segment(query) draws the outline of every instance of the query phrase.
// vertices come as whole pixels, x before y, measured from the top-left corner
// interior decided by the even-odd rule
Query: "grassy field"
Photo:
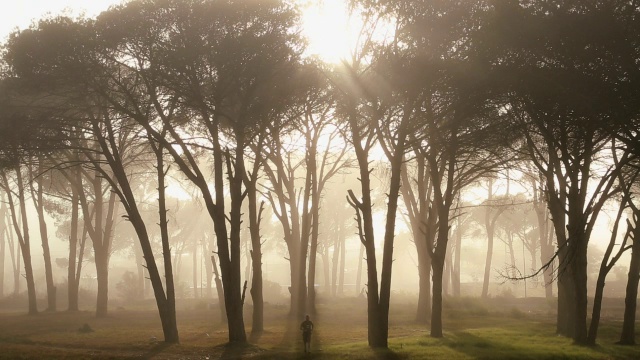
[[[203,303],[182,304],[178,317],[181,344],[177,345],[163,345],[160,323],[155,311],[133,305],[128,308],[113,309],[107,318],[97,319],[92,312],[66,313],[42,313],[36,316],[29,316],[22,313],[0,313],[0,359],[7,359],[134,359],[406,359],[640,359],[640,346],[615,346],[621,326],[619,308],[613,307],[605,312],[597,347],[584,347],[572,345],[571,340],[554,334],[553,305],[542,299],[518,299],[481,301],[477,299],[448,299],[444,320],[445,337],[440,339],[429,338],[428,325],[417,324],[413,320],[415,305],[410,299],[396,301],[391,311],[389,350],[374,351],[367,346],[366,303],[361,299],[344,299],[328,301],[318,306],[318,314],[312,318],[316,326],[312,340],[312,354],[304,356],[297,322],[288,322],[286,306],[267,306],[265,320],[266,330],[262,336],[251,340],[248,346],[229,346],[225,344],[227,338],[226,325],[221,322],[217,308],[210,309]],[[80,331],[85,325],[93,331]],[[251,319],[249,311],[245,319]]]

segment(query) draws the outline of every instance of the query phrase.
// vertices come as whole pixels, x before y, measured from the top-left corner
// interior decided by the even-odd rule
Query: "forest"
[[[414,358],[397,338],[399,317],[425,341],[448,341],[461,320],[448,315],[453,307],[494,300],[539,299],[550,324],[541,331],[588,350],[603,342],[634,345],[640,264],[640,201],[640,4],[635,0],[482,0],[466,1],[350,0],[348,10],[361,20],[356,44],[349,56],[334,64],[307,54],[299,3],[285,0],[132,0],[112,7],[94,17],[51,15],[11,34],[2,46],[0,84],[0,317],[5,324],[45,322],[52,313],[91,311],[93,318],[109,321],[119,310],[146,303],[163,346],[184,343],[185,322],[198,322],[202,316],[180,314],[188,306],[207,314],[202,327],[219,320],[223,343],[246,347],[287,328],[299,342],[297,327],[307,314],[325,319],[357,312],[364,318],[359,336],[369,349],[395,352],[372,358]],[[592,358],[632,358],[634,346],[620,352],[599,354]],[[619,297],[619,316],[612,321],[606,306]],[[11,331],[1,330],[0,345],[12,343]],[[348,331],[348,322],[333,331]]]

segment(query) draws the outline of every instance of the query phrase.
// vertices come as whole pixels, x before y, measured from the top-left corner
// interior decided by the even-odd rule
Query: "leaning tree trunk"
[[[601,268],[597,279],[592,313],[591,324],[590,323],[587,339],[587,343],[590,345],[595,345],[600,318],[604,291],[605,285],[605,278],[607,274],[608,270]]]
[[[494,239],[494,229],[490,222],[488,212],[486,220],[485,218],[485,226],[487,234],[487,250],[485,262],[484,277],[483,282],[482,295],[481,293],[482,298],[487,298],[488,294],[490,278],[493,251]]]
[[[15,168],[18,193],[18,201],[20,208],[20,216],[18,217],[15,207],[11,190],[10,190],[8,181],[4,172],[2,175],[4,184],[3,185],[7,193],[9,205],[13,226],[19,243],[23,261],[25,273],[24,275],[27,283],[28,305],[28,315],[34,315],[38,313],[37,304],[34,275],[31,260],[30,241],[30,237],[28,225],[24,187],[24,183],[20,171],[20,167]],[[22,224],[22,229],[20,229],[19,220]]]
[[[622,331],[619,344],[628,345],[635,345],[635,326],[637,306],[638,287],[640,276],[640,226],[638,226],[639,215],[634,213],[634,228],[632,234],[632,252],[629,266],[628,279],[626,287],[625,306]]]

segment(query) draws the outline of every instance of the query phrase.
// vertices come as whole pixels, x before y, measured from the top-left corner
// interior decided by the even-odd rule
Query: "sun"
[[[319,57],[323,61],[331,63],[337,63],[350,58],[358,40],[358,35],[362,22],[358,16],[349,13],[347,0],[298,0],[302,11],[302,32],[308,41],[307,55]]]

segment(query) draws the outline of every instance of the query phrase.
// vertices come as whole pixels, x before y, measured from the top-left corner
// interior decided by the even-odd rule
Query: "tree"
[[[101,25],[116,52],[107,59],[112,63],[133,70],[139,82],[142,98],[133,93],[134,104],[111,93],[111,104],[135,120],[157,141],[162,143],[178,167],[199,190],[214,225],[218,248],[218,255],[224,292],[230,342],[246,342],[242,309],[240,258],[241,207],[246,194],[243,184],[245,173],[244,155],[250,141],[256,134],[256,126],[277,103],[283,101],[278,96],[287,76],[294,73],[297,64],[299,41],[297,35],[289,30],[297,22],[295,13],[289,5],[279,1],[258,2],[254,1],[187,1],[141,1],[118,8],[101,17]],[[213,158],[213,190],[196,160],[203,148]],[[149,117],[141,115],[136,103],[149,104],[167,133],[163,137]],[[204,138],[205,145],[188,135],[193,131]],[[130,93],[129,87],[116,84],[119,91]],[[226,213],[225,199],[230,196],[230,214]]]
[[[32,86],[27,89],[39,97],[38,102],[29,103],[30,108],[41,108],[46,110],[40,114],[48,121],[40,123],[42,128],[62,129],[57,133],[65,139],[77,140],[72,145],[87,144],[80,149],[86,162],[92,165],[93,171],[87,171],[87,179],[93,190],[92,208],[90,212],[87,199],[80,193],[80,203],[84,214],[93,213],[95,222],[85,216],[84,223],[93,243],[98,281],[97,316],[105,316],[107,311],[108,265],[111,248],[111,236],[117,211],[116,195],[123,204],[128,218],[134,227],[141,243],[154,289],[165,336],[165,342],[178,342],[172,289],[168,289],[168,299],[164,294],[162,281],[155,262],[146,228],[135,203],[136,199],[131,187],[130,176],[124,168],[141,153],[134,122],[111,108],[103,95],[106,85],[103,81],[111,75],[117,74],[116,79],[124,83],[131,79],[126,72],[113,72],[99,56],[102,44],[95,41],[95,28],[91,22],[59,18],[42,21],[34,28],[14,35],[11,39],[7,58],[14,74],[28,85],[36,83],[48,85],[42,88]],[[170,254],[165,252],[165,274],[171,276]],[[108,184],[110,191],[106,214],[102,213],[106,195],[104,184]],[[47,42],[47,48],[36,45],[41,41]],[[52,92],[54,97],[42,96]],[[168,286],[172,287],[172,281],[167,281]],[[82,183],[74,185],[82,188]]]
[[[315,285],[316,257],[318,250],[321,200],[327,183],[345,164],[343,159],[348,148],[341,137],[340,128],[336,126],[332,113],[332,101],[328,83],[320,65],[313,62],[305,65],[296,80],[298,84],[297,100],[286,119],[275,121],[270,125],[271,141],[264,169],[269,181],[269,191],[266,195],[275,211],[285,233],[285,242],[289,253],[292,284],[291,289],[291,315],[299,318],[306,312],[315,313]],[[296,178],[305,178],[301,186]]]
[[[579,4],[569,1],[552,1],[525,6],[514,2],[501,3],[497,6],[491,20],[484,28],[488,36],[482,40],[496,45],[486,47],[488,56],[501,76],[496,82],[503,85],[508,99],[504,108],[521,126],[524,143],[522,148],[545,178],[549,210],[552,217],[558,245],[559,272],[558,283],[558,332],[571,337],[579,344],[587,344],[587,275],[587,248],[591,232],[603,205],[616,191],[615,180],[619,167],[599,163],[602,158],[602,150],[610,137],[606,129],[612,122],[629,118],[626,97],[630,89],[628,74],[638,72],[624,42],[627,27],[633,22],[633,5],[623,2],[600,2],[588,4]],[[594,186],[595,191],[588,191],[587,186]]]
[[[420,91],[420,106],[418,114],[421,124],[420,131],[413,135],[415,158],[424,158],[432,192],[431,208],[434,227],[433,242],[427,241],[427,250],[430,257],[433,280],[431,326],[431,336],[442,337],[442,298],[444,269],[449,239],[450,222],[454,203],[460,191],[483,175],[493,172],[500,161],[496,156],[498,150],[506,141],[508,128],[496,115],[496,106],[489,100],[487,84],[490,71],[475,51],[473,35],[479,28],[478,21],[486,8],[483,3],[463,3],[446,1],[415,4],[408,2],[396,2],[393,7],[398,14],[398,42],[402,47],[406,69],[416,90]],[[449,29],[444,31],[435,29]]]
[[[20,248],[24,265],[25,274],[24,275],[27,283],[28,301],[28,311],[29,315],[34,315],[38,314],[34,275],[32,265],[30,235],[27,216],[25,188],[26,186],[23,174],[22,175],[23,167],[16,164],[11,171],[14,173],[13,184],[9,181],[9,173],[11,170],[5,169],[0,173],[1,178],[0,187],[7,196],[12,223]]]
[[[637,192],[638,183],[637,176],[637,169],[632,169],[628,173],[620,175],[623,186],[623,195],[627,200],[631,209],[632,221],[627,221],[627,230],[625,234],[625,240],[631,240],[631,253],[625,299],[625,306],[623,324],[619,344],[628,345],[635,345],[635,320],[637,308],[638,283],[640,278],[640,226],[638,226],[640,219],[640,211],[638,206],[630,195]],[[624,175],[631,175],[631,178],[623,179]]]

